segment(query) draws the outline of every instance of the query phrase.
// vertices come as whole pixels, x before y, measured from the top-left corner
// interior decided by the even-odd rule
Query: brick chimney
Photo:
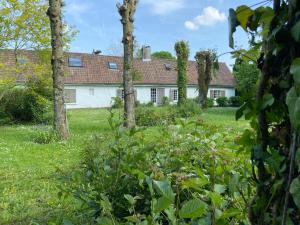
[[[142,48],[142,61],[145,62],[150,62],[151,60],[151,47],[149,46],[145,46],[145,44]]]

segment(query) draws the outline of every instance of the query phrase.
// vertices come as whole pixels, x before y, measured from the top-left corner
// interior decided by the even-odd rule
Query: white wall
[[[76,103],[66,104],[68,108],[97,108],[110,107],[112,102],[112,98],[117,96],[117,90],[120,89],[120,86],[104,85],[65,85],[65,89],[76,89]],[[141,103],[147,103],[151,101],[151,95],[150,97],[151,88],[165,88],[165,96],[169,97],[170,89],[177,89],[176,86],[143,86],[142,85],[134,87],[137,91],[137,100]],[[235,95],[235,90],[232,88],[215,88],[209,88],[208,96],[211,89],[216,90],[225,90],[226,97],[230,97]],[[187,87],[187,98],[194,98],[198,96],[198,92],[196,87]],[[90,89],[94,89],[94,95],[91,96]]]

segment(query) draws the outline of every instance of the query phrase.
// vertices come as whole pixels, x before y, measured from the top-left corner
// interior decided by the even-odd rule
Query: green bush
[[[229,98],[228,102],[229,106],[235,107],[239,107],[243,104],[242,99],[240,96],[233,96]]]
[[[103,136],[91,138],[83,152],[83,157],[82,167],[75,169],[70,177],[66,177],[66,182],[62,182],[61,194],[64,198],[70,194],[80,201],[83,214],[77,215],[85,218],[86,224],[111,224],[150,224],[146,221],[151,221],[151,224],[211,224],[211,217],[214,215],[215,224],[249,224],[247,213],[248,203],[247,199],[251,199],[254,191],[251,187],[251,167],[247,156],[236,154],[237,149],[228,149],[225,142],[232,132],[219,133],[218,128],[205,124],[181,120],[176,126],[166,126],[158,128],[156,138],[145,139],[146,131],[142,129],[123,129],[121,124],[110,118],[111,132]],[[214,214],[217,210],[219,214]]]
[[[161,106],[169,106],[170,104],[170,99],[168,97],[164,96],[162,100],[162,102]]]
[[[182,118],[186,118],[196,116],[201,114],[201,108],[199,104],[192,99],[188,99],[180,106],[175,106],[177,111],[177,116]]]
[[[227,107],[228,105],[228,98],[226,97],[219,97],[219,99],[218,97],[216,101],[218,105],[218,106],[223,107]]]
[[[35,143],[40,144],[47,144],[58,141],[59,139],[59,138],[56,132],[52,129],[45,129],[43,130],[37,130],[33,133],[32,137],[32,141]]]
[[[48,111],[51,106],[51,102],[44,97],[38,94],[32,90],[28,88],[24,87],[17,87],[8,91],[3,98],[0,103],[2,110],[9,119],[13,122],[47,122],[47,118],[44,117],[45,113]]]
[[[214,105],[214,99],[208,98],[207,99],[206,104],[206,108],[212,108]]]
[[[119,97],[113,97],[112,100],[112,106],[110,106],[114,109],[118,109],[123,108],[124,105],[122,99]]]
[[[153,126],[172,123],[174,122],[177,116],[176,108],[172,107],[160,108],[156,107],[152,106],[154,107],[142,107],[136,108],[135,112],[136,120],[136,124],[139,126]]]

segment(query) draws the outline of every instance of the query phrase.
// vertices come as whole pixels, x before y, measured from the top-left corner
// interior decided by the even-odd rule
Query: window
[[[172,90],[172,99],[170,100],[174,101],[178,101],[178,90]]]
[[[108,62],[108,65],[109,69],[113,70],[117,70],[118,68],[117,63],[112,62]]]
[[[89,94],[90,96],[94,96],[94,88],[90,88],[89,90]]]
[[[125,98],[125,94],[124,89],[118,89],[117,92],[117,97],[121,98],[122,100],[123,102]]]
[[[153,88],[151,88],[151,102],[156,103],[157,101],[157,89]]]
[[[21,65],[22,65],[26,64],[27,60],[26,58],[22,57],[17,57],[17,62]]]
[[[68,60],[69,66],[70,67],[83,67],[82,61],[81,58],[70,57]]]
[[[65,103],[76,103],[76,89],[65,89],[64,92],[65,99]]]
[[[225,90],[211,90],[210,93],[210,98],[215,99],[221,97],[225,97]]]

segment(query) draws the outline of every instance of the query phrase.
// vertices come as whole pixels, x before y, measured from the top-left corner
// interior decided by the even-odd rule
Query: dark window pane
[[[108,64],[109,69],[116,69],[114,70],[118,69],[117,64],[118,63],[110,62]]]

